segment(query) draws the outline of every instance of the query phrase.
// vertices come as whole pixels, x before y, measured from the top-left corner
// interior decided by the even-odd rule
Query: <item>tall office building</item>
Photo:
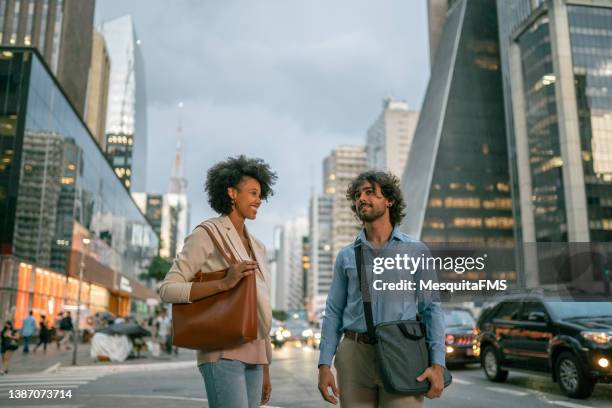
[[[332,252],[334,262],[336,256],[340,249],[349,244],[354,240],[361,227],[351,208],[351,202],[346,199],[346,191],[349,183],[361,173],[367,169],[367,154],[365,145],[344,145],[336,148],[324,160],[323,177],[324,193],[332,198]]]
[[[307,307],[310,320],[317,320],[321,313],[325,308],[326,299],[330,288],[333,275],[332,252],[332,206],[333,198],[329,195],[313,195],[310,200],[309,217],[309,231],[310,245],[309,262],[310,266],[307,278],[307,289],[306,293]]]
[[[279,238],[280,243],[276,265],[277,282],[276,289],[276,308],[284,310],[293,309],[304,309],[303,284],[304,274],[303,255],[303,239],[308,233],[308,219],[305,217],[295,217],[282,225]]]
[[[62,86],[70,101],[81,116],[83,116],[85,105],[92,45],[92,36],[95,4],[95,0],[1,0],[0,5],[0,43],[4,46],[31,46],[38,49]]]
[[[161,238],[160,256],[171,259],[175,258],[177,253],[181,251],[185,238],[189,231],[189,205],[186,194],[180,194],[168,193],[163,196],[162,218],[160,240]]]
[[[99,31],[94,31],[89,76],[87,97],[85,113],[85,120],[92,134],[102,149],[105,150],[106,129],[106,118],[108,103],[108,96],[111,64],[110,59],[103,36]]]
[[[402,180],[402,187],[407,205],[405,217],[400,228],[405,232],[426,242],[457,242],[496,243],[509,246],[513,241],[513,224],[504,118],[502,85],[499,60],[497,21],[495,2],[488,0],[458,0],[451,3],[441,32],[437,52],[425,98]]]
[[[429,38],[430,70],[433,67],[437,49],[439,45],[440,38],[448,10],[448,0],[428,0],[427,3],[428,18]]]
[[[151,225],[153,229],[160,238],[159,256],[173,260],[183,247],[184,240],[188,233],[189,225],[189,206],[186,194],[175,194],[171,193],[161,194],[138,192],[132,192],[131,194],[134,200]]]
[[[510,159],[516,219],[515,232],[519,243],[548,242],[608,242],[612,240],[612,104],[609,92],[612,87],[612,56],[609,51],[612,40],[612,2],[605,0],[582,1],[564,0],[517,0],[512,2],[498,1],[500,36],[507,122],[508,144],[514,153]],[[537,286],[541,280],[537,274],[526,273],[526,286]],[[526,257],[520,262],[525,270],[533,270]]]
[[[135,191],[146,191],[147,117],[144,66],[141,50],[141,42],[137,37],[134,23],[131,16],[127,15],[102,24],[99,29],[102,33],[106,42],[111,61],[110,80],[106,126],[106,153],[113,166],[117,175],[127,187]]]
[[[131,195],[141,211],[149,222],[155,232],[159,237],[161,234],[163,199],[163,195],[153,193],[135,192],[131,192]]]
[[[367,163],[369,168],[378,170],[389,171],[401,179],[412,141],[419,114],[410,110],[406,102],[387,97],[383,102],[383,110],[377,119],[367,132],[366,144],[367,154]]]

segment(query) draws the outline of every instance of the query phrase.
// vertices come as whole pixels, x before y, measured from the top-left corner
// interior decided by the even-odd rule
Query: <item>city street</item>
[[[77,367],[61,367],[56,371],[43,374],[19,374],[0,377],[0,405],[20,407],[144,407],[153,408],[179,404],[183,407],[208,407],[202,380],[191,357],[192,352],[182,351],[180,357],[171,361],[154,361],[130,364],[100,364]],[[592,397],[587,400],[571,400],[563,396],[556,385],[546,378],[528,375],[511,373],[507,383],[495,384],[485,380],[481,368],[473,366],[468,368],[453,370],[454,381],[441,400],[426,400],[427,407],[516,407],[518,403],[523,407],[608,407],[612,397],[612,385],[597,386]],[[275,351],[272,373],[273,395],[269,407],[322,407],[326,405],[321,399],[316,388],[316,366],[318,352],[308,348],[300,349],[288,347]],[[72,392],[72,398],[58,399],[8,399],[10,389],[59,389]]]

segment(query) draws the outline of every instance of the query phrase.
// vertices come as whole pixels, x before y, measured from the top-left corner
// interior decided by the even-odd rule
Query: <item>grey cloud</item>
[[[320,191],[322,159],[335,146],[341,143],[364,143],[367,128],[380,112],[382,97],[392,95],[405,99],[416,109],[420,106],[427,82],[428,66],[425,1],[374,1],[308,2],[286,1],[202,1],[102,0],[97,2],[96,21],[101,21],[127,14],[134,16],[146,65],[149,131],[148,189],[154,191],[165,191],[172,164],[176,129],[176,103],[185,100],[184,119],[185,147],[184,162],[192,208],[192,224],[212,214],[205,201],[202,185],[206,170],[215,162],[239,153],[265,158],[279,173],[277,193],[263,209],[253,230],[271,244],[272,226],[298,214],[306,215],[311,185]]]

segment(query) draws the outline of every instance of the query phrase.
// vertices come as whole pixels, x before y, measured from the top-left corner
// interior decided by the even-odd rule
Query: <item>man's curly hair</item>
[[[260,183],[261,191],[261,199],[265,201],[270,196],[274,194],[272,187],[276,181],[277,177],[276,173],[271,170],[269,164],[265,163],[262,159],[252,159],[246,158],[243,154],[218,163],[208,170],[205,185],[205,190],[208,195],[208,201],[212,209],[220,214],[227,215],[232,211],[231,199],[227,193],[227,189],[231,187],[237,188],[238,184],[242,181],[244,177],[251,177],[255,179]]]
[[[346,199],[351,202],[351,208],[357,218],[357,211],[355,203],[355,196],[359,188],[364,182],[368,182],[374,185],[379,185],[382,193],[385,198],[393,202],[393,204],[389,209],[391,225],[398,226],[405,215],[404,211],[406,206],[400,188],[400,182],[398,178],[390,172],[374,171],[367,171],[358,175],[349,185],[346,194]]]

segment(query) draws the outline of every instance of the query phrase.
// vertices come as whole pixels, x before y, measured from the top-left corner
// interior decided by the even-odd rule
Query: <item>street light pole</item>
[[[82,238],[83,248],[81,253],[79,273],[78,289],[77,300],[77,308],[76,327],[74,331],[73,340],[73,348],[72,365],[75,366],[77,365],[77,359],[78,341],[80,325],[81,299],[81,292],[82,286],[83,274],[85,263],[85,252],[90,242],[90,238]]]

